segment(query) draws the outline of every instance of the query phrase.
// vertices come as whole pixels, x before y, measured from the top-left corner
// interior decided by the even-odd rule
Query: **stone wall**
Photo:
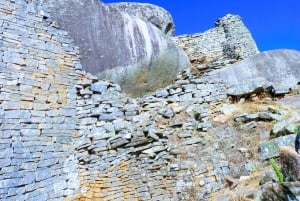
[[[218,190],[224,186],[223,177],[229,173],[228,162],[220,159],[216,152],[211,149],[210,139],[206,135],[206,131],[212,127],[209,117],[214,111],[215,105],[226,100],[225,87],[220,83],[215,83],[206,78],[191,78],[186,80],[179,79],[175,84],[139,99],[126,98],[119,94],[119,87],[107,81],[99,81],[94,83],[90,80],[83,80],[83,85],[77,85],[78,94],[77,103],[77,116],[80,120],[79,127],[80,137],[76,144],[76,157],[79,162],[79,173],[81,180],[81,195],[70,198],[74,200],[93,200],[97,199],[106,200],[181,200],[190,196],[192,189],[197,189],[199,198],[203,198],[210,193]]]
[[[0,104],[0,200],[40,200],[129,200],[180,200],[191,197],[204,199],[210,193],[218,190],[224,186],[224,177],[230,170],[225,155],[219,154],[218,143],[207,135],[206,131],[212,127],[210,116],[216,112],[215,107],[221,102],[226,101],[225,86],[212,80],[208,77],[196,78],[184,71],[174,84],[141,98],[134,99],[122,94],[118,85],[97,78],[82,71],[79,61],[79,52],[66,32],[55,28],[55,23],[29,1],[18,0],[0,2]]]
[[[241,17],[234,15],[229,14],[224,17],[217,20],[215,24],[215,28],[209,30],[203,33],[199,33],[188,35],[183,35],[172,38],[188,55],[194,68],[194,72],[207,72],[238,61],[259,53],[256,44],[251,35],[251,34],[242,21]]]
[[[0,3],[0,119],[0,200],[16,200],[20,201],[45,200],[59,200],[78,191],[80,186],[78,174],[78,167],[73,142],[78,133],[76,114],[76,91],[74,87],[77,81],[77,74],[74,68],[80,68],[78,49],[70,44],[73,44],[66,32],[61,31],[49,25],[50,21],[43,19],[43,15],[37,13],[33,5],[22,0],[11,1],[7,0]]]

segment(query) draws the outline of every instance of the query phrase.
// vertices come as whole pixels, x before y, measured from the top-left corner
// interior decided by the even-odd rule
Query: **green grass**
[[[271,167],[272,165],[273,169],[275,172],[279,182],[284,182],[284,178],[282,173],[277,163],[274,159],[272,159],[270,160],[271,164]]]

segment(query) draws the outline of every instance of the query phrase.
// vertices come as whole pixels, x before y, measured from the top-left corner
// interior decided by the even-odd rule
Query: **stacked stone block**
[[[194,78],[190,75],[184,74],[177,80],[175,84],[159,90],[142,98],[135,99],[121,95],[119,86],[114,84],[109,81],[99,80],[92,76],[86,76],[76,84],[77,94],[77,111],[79,134],[75,143],[76,157],[79,162],[79,171],[82,193],[71,197],[72,200],[179,200],[190,197],[191,188],[196,188],[198,192],[198,197],[202,197],[206,194],[219,190],[223,185],[223,176],[229,173],[228,163],[223,161],[217,162],[211,158],[214,152],[207,151],[206,158],[198,154],[202,149],[207,150],[210,145],[205,138],[205,132],[212,127],[209,117],[213,112],[214,105],[226,100],[226,90],[222,83],[216,83],[207,78]],[[189,154],[192,148],[192,152],[197,154]]]
[[[199,33],[188,35],[183,35],[171,38],[176,42],[178,46],[185,50],[189,57],[193,67],[193,72],[198,75],[204,72],[208,72],[222,67],[223,66],[242,60],[259,53],[256,44],[251,35],[251,34],[244,24],[239,16],[229,14],[224,17],[217,20],[215,24],[215,28],[209,30],[203,33]]]
[[[67,33],[56,29],[37,12],[32,4],[19,0],[14,1],[0,1],[0,26],[1,38],[0,61],[0,142],[0,200],[40,200],[61,200],[79,190],[79,181],[77,171],[77,162],[74,157],[74,151],[73,141],[77,134],[76,121],[76,91],[74,87],[75,79],[75,66],[80,66],[78,54],[78,49],[71,45],[71,39],[67,37]]]

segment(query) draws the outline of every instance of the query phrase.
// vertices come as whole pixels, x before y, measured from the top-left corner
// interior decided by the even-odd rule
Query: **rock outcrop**
[[[167,85],[173,82],[178,72],[183,69],[190,67],[189,59],[183,51],[163,33],[150,23],[130,15],[110,6],[106,6],[98,1],[92,0],[83,1],[75,0],[67,0],[57,1],[51,0],[46,2],[42,5],[49,8],[51,16],[58,24],[62,30],[68,31],[74,40],[76,45],[79,46],[81,55],[81,62],[83,69],[104,79],[108,79],[120,84],[123,90],[128,93],[137,96],[143,95],[148,92]]]
[[[271,51],[267,51],[251,57],[247,59],[210,73],[212,75],[217,79],[224,81],[231,89],[228,90],[228,94],[237,96],[241,96],[253,93],[256,93],[257,90],[261,92],[264,90],[269,91],[273,95],[288,93],[292,87],[296,86],[300,81],[300,52],[293,50],[275,50]]]
[[[187,35],[183,35],[172,38],[183,50],[185,50],[189,57],[193,67],[193,72],[197,75],[214,70],[247,58],[259,53],[258,49],[254,40],[253,39],[251,34],[247,28],[244,24],[240,16],[229,14],[222,18],[218,19],[215,24],[215,28],[209,30],[203,33],[198,33]]]
[[[107,6],[111,7],[116,8],[121,11],[129,14],[136,17],[149,22],[158,28],[165,34],[170,37],[175,35],[175,25],[172,17],[170,13],[163,8],[155,5],[146,3],[128,2],[119,2],[121,3],[116,3],[104,4]]]

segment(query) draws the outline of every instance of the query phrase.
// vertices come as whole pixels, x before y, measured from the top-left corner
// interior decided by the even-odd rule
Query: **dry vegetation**
[[[284,110],[286,119],[291,116],[292,108],[284,107],[279,103],[262,94],[261,96],[256,96],[251,99],[243,100],[234,104],[236,109],[231,115],[228,121],[224,124],[214,124],[214,127],[212,135],[216,135],[223,136],[223,138],[220,142],[220,147],[222,147],[222,152],[225,153],[226,160],[229,160],[232,177],[237,180],[238,186],[231,190],[228,186],[220,191],[212,194],[209,200],[214,201],[218,200],[218,198],[226,198],[231,201],[247,201],[254,200],[256,192],[259,186],[259,182],[261,181],[262,177],[267,170],[271,170],[270,164],[259,160],[258,146],[260,142],[269,139],[268,133],[269,134],[275,122],[257,122],[257,127],[249,130],[243,130],[239,127],[243,124],[232,121],[234,116],[245,113],[251,114],[264,111],[269,111]],[[250,172],[244,169],[244,164],[254,162],[259,161],[260,166],[254,166]],[[266,136],[262,136],[262,132],[268,135]],[[239,170],[238,172],[233,171],[235,168]],[[245,178],[247,179],[240,179]]]

